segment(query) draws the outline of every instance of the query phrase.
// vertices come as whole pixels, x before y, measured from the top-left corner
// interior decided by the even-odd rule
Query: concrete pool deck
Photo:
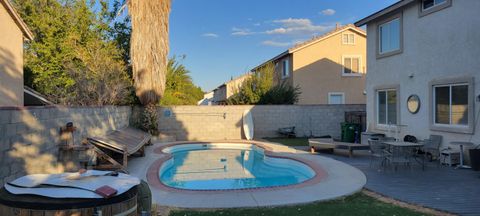
[[[159,205],[183,208],[204,208],[208,209],[215,208],[259,207],[297,204],[329,200],[344,196],[348,196],[361,190],[366,183],[366,177],[360,170],[342,162],[326,157],[311,154],[293,149],[286,146],[272,143],[258,142],[266,147],[277,156],[295,159],[302,161],[306,161],[314,167],[321,167],[326,172],[326,176],[319,181],[313,181],[308,184],[302,184],[291,186],[266,188],[258,189],[215,191],[202,191],[180,190],[164,187],[158,187],[157,183],[149,181],[147,177],[150,166],[163,157],[168,157],[168,154],[158,154],[154,150],[166,145],[181,144],[181,142],[177,143],[157,143],[147,149],[145,157],[139,158],[132,158],[129,162],[128,172],[132,175],[147,181],[151,186],[153,201]],[[218,143],[250,143],[243,140],[223,140]]]

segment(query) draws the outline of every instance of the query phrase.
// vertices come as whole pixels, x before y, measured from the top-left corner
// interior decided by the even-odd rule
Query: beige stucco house
[[[210,92],[204,93],[204,97],[196,103],[198,104],[196,105],[212,105],[213,100],[214,96],[214,92],[212,91]]]
[[[233,78],[229,81],[224,83],[213,90],[213,97],[212,104],[221,105],[225,104],[227,99],[233,95],[233,94],[237,93],[243,82],[246,79],[252,74],[248,73],[247,73],[245,74],[235,78]]]
[[[360,26],[367,25],[368,37],[367,41],[368,59],[367,65],[369,69],[367,76],[367,118],[369,129],[378,132],[399,131],[399,139],[408,133],[421,139],[428,138],[429,134],[443,135],[443,148],[450,146],[450,141],[465,141],[480,144],[480,126],[478,122],[480,111],[480,60],[480,46],[478,42],[480,35],[478,10],[480,9],[480,1],[454,0],[402,0],[359,21],[355,25]],[[415,103],[414,97],[419,98],[419,103]],[[458,149],[458,145],[451,148]]]
[[[276,83],[285,82],[291,85],[300,87],[301,93],[298,104],[365,104],[366,97],[364,93],[365,87],[365,75],[367,70],[366,63],[366,34],[364,30],[351,25],[338,26],[332,31],[300,44],[298,44],[264,63],[251,70],[254,71],[268,63],[273,61],[275,65],[275,73],[274,78]]]
[[[24,40],[33,40],[33,35],[8,0],[0,0],[0,28],[2,32],[0,35],[0,106],[24,106],[23,63],[23,44]]]

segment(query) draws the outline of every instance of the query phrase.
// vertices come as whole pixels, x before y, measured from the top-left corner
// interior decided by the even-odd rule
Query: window
[[[433,95],[434,103],[433,101],[434,117],[434,124],[438,124],[460,126],[467,126],[469,121],[468,120],[469,116],[468,115],[469,110],[468,107],[468,91],[468,83],[462,83],[458,84],[438,85],[433,86],[434,90],[433,91],[434,97]]]
[[[284,78],[289,77],[290,71],[288,58],[287,60],[283,60],[282,63],[282,78]]]
[[[397,90],[395,89],[388,89],[386,90],[378,90],[377,93],[377,124],[384,125],[393,124],[397,124]]]
[[[328,94],[328,104],[345,104],[344,92],[331,92],[329,93]]]
[[[353,75],[359,75],[361,71],[361,57],[357,55],[358,56],[343,56],[342,63],[343,67],[342,71],[342,75],[346,76]]]
[[[452,5],[452,1],[450,0],[422,0],[420,5],[419,10],[420,16],[424,16],[430,14],[448,7]]]
[[[430,98],[430,126],[431,130],[443,131],[457,133],[465,133],[472,134],[474,131],[474,98],[475,100],[474,91],[474,81],[473,77],[456,77],[458,78],[437,79],[430,82],[430,88],[429,92]]]
[[[342,37],[342,42],[343,44],[347,44],[351,45],[355,44],[355,34],[351,33],[345,33],[347,34],[343,34]]]
[[[400,51],[401,49],[401,24],[400,17],[399,17],[380,25],[378,29],[379,35],[379,54],[391,53],[396,51]]]
[[[443,4],[447,2],[447,0],[422,0],[422,10],[427,10],[436,6]]]

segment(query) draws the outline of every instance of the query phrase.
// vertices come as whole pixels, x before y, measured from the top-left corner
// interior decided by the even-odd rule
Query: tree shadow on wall
[[[9,181],[13,179],[27,174],[44,173],[59,173],[67,171],[76,171],[78,167],[74,160],[58,161],[59,153],[59,147],[66,142],[73,142],[77,145],[81,145],[82,139],[88,136],[102,136],[110,131],[128,125],[128,107],[73,107],[49,106],[47,107],[4,107],[0,108],[0,127],[1,131],[0,142],[0,146],[3,150],[0,160],[0,180]],[[73,122],[77,129],[73,134],[74,141],[70,135],[60,135],[60,128],[65,126],[69,122]]]
[[[20,57],[16,55],[10,51],[0,46],[0,106],[17,105],[23,105],[23,87],[23,75],[21,62],[23,61],[23,57],[20,54]]]

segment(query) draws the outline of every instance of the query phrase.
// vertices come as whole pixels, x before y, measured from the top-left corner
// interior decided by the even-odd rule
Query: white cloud
[[[265,40],[267,41],[263,41],[262,44],[267,46],[282,47],[290,46],[292,44],[289,42],[281,42],[270,40]]]
[[[286,27],[292,27],[307,26],[311,26],[312,24],[311,20],[302,18],[296,19],[298,18],[290,18],[286,19],[276,20],[272,21],[275,23],[279,23]]]
[[[322,34],[334,28],[334,25],[330,23],[328,24],[314,24],[310,19],[304,18],[289,18],[285,19],[280,19],[266,22],[264,22],[273,26],[269,29],[264,29],[260,31],[253,31],[248,28],[243,28],[233,27],[231,30],[231,35],[236,36],[261,35],[261,34],[272,35],[285,36],[290,39],[295,38],[300,38],[309,37],[317,35]],[[273,46],[287,46],[286,42],[280,42],[268,40],[262,44]],[[254,23],[253,26],[262,26],[261,23]],[[293,42],[291,42],[287,45],[293,45]],[[262,25],[267,26],[269,25]]]
[[[287,18],[289,19],[274,20],[273,23],[277,23],[281,25],[281,27],[270,30],[265,31],[264,33],[268,34],[272,34],[287,35],[285,34],[294,35],[304,35],[308,34],[309,35],[321,33],[325,32],[332,28],[334,26],[326,25],[314,25],[310,19],[305,19]]]
[[[277,28],[272,30],[268,30],[264,33],[269,34],[286,34],[288,30],[284,28]]]
[[[235,36],[245,36],[255,34],[255,32],[252,32],[250,29],[246,28],[240,28],[234,27],[232,28],[232,32],[231,34]]]
[[[329,16],[333,15],[337,12],[333,9],[327,9],[323,10],[320,12],[322,15]]]
[[[219,37],[219,35],[214,33],[203,33],[205,34],[200,35],[204,37],[217,38]]]

